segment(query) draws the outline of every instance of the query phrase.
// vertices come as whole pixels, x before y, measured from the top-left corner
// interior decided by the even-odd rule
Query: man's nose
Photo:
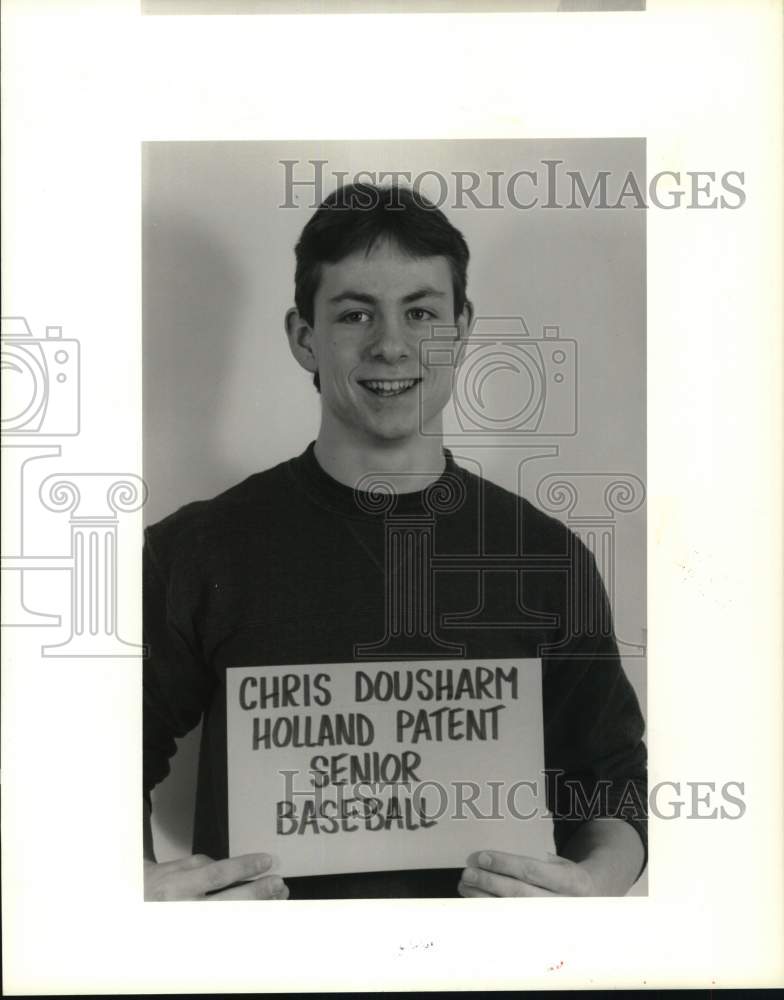
[[[411,347],[407,340],[405,326],[401,321],[393,317],[383,317],[377,322],[373,340],[370,346],[373,357],[384,360],[388,363],[393,364],[409,356],[411,352]]]

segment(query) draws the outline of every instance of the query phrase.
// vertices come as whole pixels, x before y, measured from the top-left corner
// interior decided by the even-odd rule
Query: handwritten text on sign
[[[472,850],[493,849],[541,856],[552,847],[552,827],[544,802],[541,661],[532,659],[241,667],[227,670],[227,703],[230,853],[269,851],[279,856],[284,876],[401,869],[462,867]]]

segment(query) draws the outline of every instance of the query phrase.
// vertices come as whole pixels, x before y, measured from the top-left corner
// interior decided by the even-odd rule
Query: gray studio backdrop
[[[646,550],[644,493],[645,467],[645,212],[628,199],[618,208],[547,208],[546,170],[557,170],[554,202],[569,204],[572,190],[566,171],[579,172],[589,190],[600,171],[607,171],[611,204],[630,171],[645,191],[645,145],[642,139],[419,141],[415,142],[250,142],[148,143],[143,146],[144,475],[150,490],[145,516],[149,524],[189,501],[212,496],[251,474],[300,453],[317,433],[320,402],[308,376],[291,358],[283,330],[283,314],[293,302],[294,243],[313,210],[314,187],[285,188],[287,169],[297,181],[323,179],[323,195],[335,187],[333,173],[405,171],[422,178],[421,192],[437,200],[466,238],[472,254],[468,290],[478,315],[518,335],[523,320],[540,365],[552,368],[556,336],[564,342],[567,373],[557,391],[575,390],[576,411],[564,395],[542,410],[537,433],[503,419],[521,383],[502,366],[486,382],[502,401],[487,429],[450,411],[446,420],[447,440],[458,462],[527,497],[577,529],[594,550],[610,592],[624,664],[645,712]],[[198,732],[183,740],[170,776],[154,794],[156,844],[161,861],[189,853]],[[520,210],[506,197],[509,177],[525,169],[538,177],[539,206]],[[477,207],[456,192],[455,173],[471,171],[481,179],[475,193],[482,205],[492,204],[491,171],[499,175],[498,207]],[[521,205],[537,194],[529,178],[519,177],[512,192]]]

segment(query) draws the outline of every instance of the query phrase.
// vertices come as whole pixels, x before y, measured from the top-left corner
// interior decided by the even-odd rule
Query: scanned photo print
[[[776,0],[401,0],[57,0],[4,0],[3,11],[2,609],[3,991],[18,995],[771,986],[782,983],[781,525],[782,5]]]
[[[645,722],[645,140],[588,139],[417,143],[147,143],[144,147],[144,303],[145,567],[144,762],[146,809],[146,899],[331,898],[645,894],[648,857]]]

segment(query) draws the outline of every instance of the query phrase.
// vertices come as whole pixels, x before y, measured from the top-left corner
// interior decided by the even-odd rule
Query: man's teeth
[[[363,384],[373,391],[383,393],[394,394],[408,389],[415,385],[418,379],[409,379],[407,380],[366,380]]]

